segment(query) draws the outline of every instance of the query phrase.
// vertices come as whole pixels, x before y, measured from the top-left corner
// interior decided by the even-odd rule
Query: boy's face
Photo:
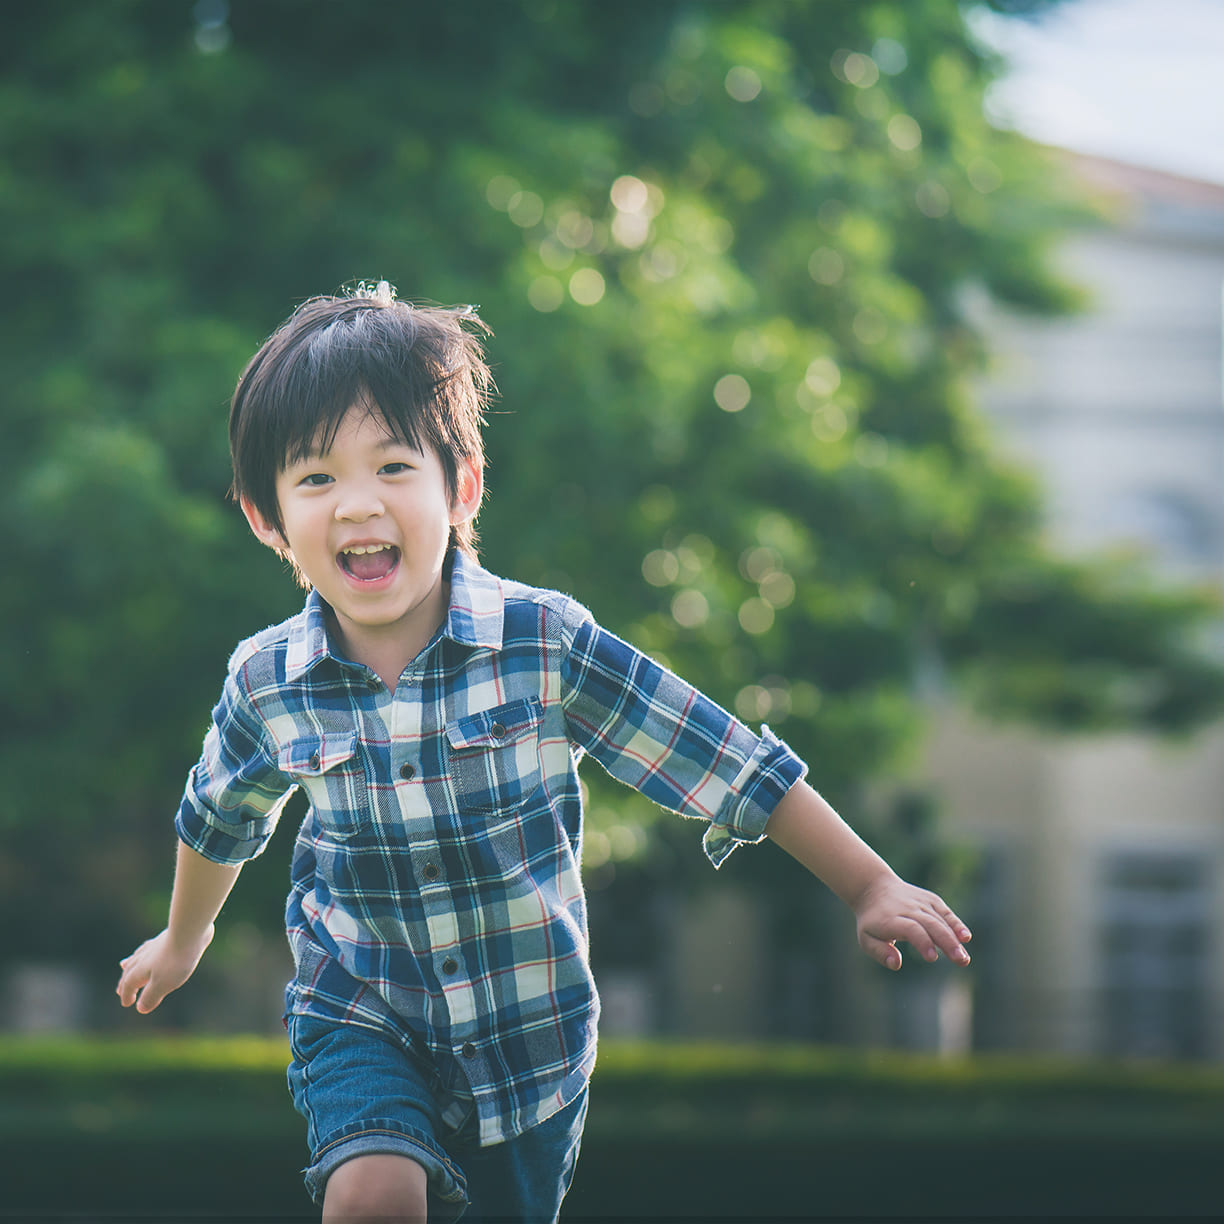
[[[242,508],[257,538],[272,547],[288,551],[300,571],[333,609],[346,653],[357,662],[370,663],[400,649],[406,663],[427,644],[447,612],[447,592],[441,577],[452,526],[471,518],[480,503],[481,472],[470,463],[460,462],[457,496],[450,499],[441,462],[432,451],[421,452],[390,434],[382,418],[357,404],[346,413],[329,449],[292,462],[278,475],[276,490],[285,531],[279,532],[245,501]]]

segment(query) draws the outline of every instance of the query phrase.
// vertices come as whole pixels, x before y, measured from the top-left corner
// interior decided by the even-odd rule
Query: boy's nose
[[[338,520],[350,522],[362,522],[384,514],[384,508],[381,500],[373,490],[354,489],[347,491],[337,504],[335,513]]]

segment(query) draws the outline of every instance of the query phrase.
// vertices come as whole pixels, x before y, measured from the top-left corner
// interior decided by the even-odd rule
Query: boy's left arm
[[[792,786],[772,813],[765,830],[768,837],[820,879],[856,914],[859,944],[865,952],[887,968],[899,970],[902,958],[896,942],[905,940],[928,961],[936,960],[941,950],[955,964],[968,965],[970,957],[963,945],[972,937],[968,928],[938,895],[904,882],[841,818],[812,787],[801,779]]]

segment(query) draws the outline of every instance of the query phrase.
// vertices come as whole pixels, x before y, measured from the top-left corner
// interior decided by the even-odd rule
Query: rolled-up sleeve
[[[235,671],[231,671],[204,742],[200,759],[190,772],[176,819],[176,829],[180,840],[204,857],[222,864],[239,864],[259,855],[271,837],[281,810],[293,788],[293,782],[277,769],[275,753],[268,748],[265,726],[251,708]]]
[[[708,822],[702,848],[715,867],[719,867],[738,844],[762,840],[770,814],[792,785],[806,774],[806,766],[767,726],[758,735],[696,689],[596,623],[580,604],[567,608],[561,682],[562,701],[572,740],[611,774],[665,808]]]

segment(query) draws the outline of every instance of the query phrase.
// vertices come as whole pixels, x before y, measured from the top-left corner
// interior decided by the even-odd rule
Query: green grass
[[[743,1139],[765,1141],[788,1134],[818,1137],[963,1135],[980,1139],[1051,1136],[1117,1138],[1135,1135],[1224,1139],[1224,1067],[1011,1055],[947,1058],[890,1051],[861,1051],[805,1046],[723,1046],[708,1044],[607,1044],[597,1069],[590,1127],[597,1133],[638,1128],[663,1135],[718,1135],[730,1127]]]
[[[592,1214],[636,1219],[644,1203],[665,1218],[807,1218],[817,1194],[821,1212],[840,1217],[912,1215],[916,1205],[933,1218],[1000,1215],[1187,1215],[1218,1211],[1217,1155],[1224,1138],[1224,1067],[1016,1056],[945,1059],[920,1055],[813,1047],[607,1041],[602,1049],[572,1207],[576,1222]],[[292,1107],[283,1075],[288,1053],[284,1038],[7,1039],[0,1049],[0,1140],[8,1157],[5,1211],[27,1219],[48,1211],[131,1214],[134,1192],[144,1219],[310,1215],[297,1172],[305,1158],[305,1126]],[[760,1211],[762,1184],[769,1185],[767,1212]],[[71,1153],[72,1175],[64,1176],[63,1153]]]
[[[1009,1136],[1184,1136],[1224,1138],[1224,1068],[1218,1066],[1066,1059],[1017,1055],[956,1058],[808,1046],[608,1041],[603,1044],[594,1081],[589,1133],[594,1136],[701,1138],[735,1133],[742,1141],[769,1141],[781,1136],[930,1135]],[[288,1052],[285,1039],[254,1037],[9,1038],[0,1049],[0,1135],[69,1134],[119,1137],[296,1134],[301,1125],[289,1101],[284,1075]]]

